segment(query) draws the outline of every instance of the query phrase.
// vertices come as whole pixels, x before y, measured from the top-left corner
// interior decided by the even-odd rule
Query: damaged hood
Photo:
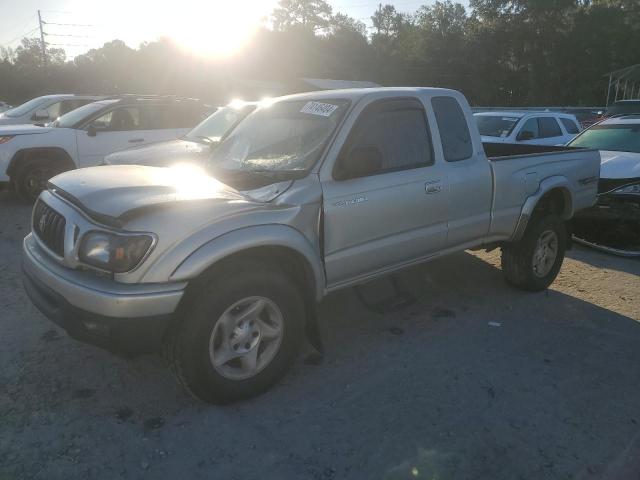
[[[215,207],[216,213],[224,215],[248,208],[254,208],[256,204],[270,201],[284,191],[288,185],[276,184],[249,192],[240,192],[224,184],[197,168],[171,168],[130,165],[94,167],[70,171],[50,179],[50,189],[76,205],[93,218],[108,225],[121,226],[128,220],[151,210],[162,208],[185,209],[196,203],[200,204],[204,202]]]
[[[600,150],[601,160],[601,170],[600,177],[604,179],[627,179],[640,177],[640,153],[613,151],[608,151]]]
[[[136,165],[159,166],[169,166],[175,164],[202,160],[207,158],[211,151],[211,149],[209,145],[183,139],[158,142],[153,144],[135,147],[113,153],[105,157],[105,163],[111,165]]]

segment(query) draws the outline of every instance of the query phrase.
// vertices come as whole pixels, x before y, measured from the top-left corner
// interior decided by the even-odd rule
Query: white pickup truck
[[[466,249],[501,248],[503,271],[508,282],[525,290],[542,290],[552,283],[561,267],[570,236],[565,225],[577,211],[592,206],[596,198],[600,165],[598,150],[498,144],[483,145],[466,99],[456,91],[432,88],[378,88],[305,93],[276,99],[254,110],[215,150],[208,170],[130,166],[105,166],[72,171],[53,178],[34,206],[32,228],[23,245],[24,286],[33,302],[45,315],[82,341],[131,352],[160,350],[161,345],[178,379],[196,396],[208,402],[228,402],[258,394],[278,380],[293,361],[305,334],[317,331],[315,307],[329,292],[368,281],[421,262]]]

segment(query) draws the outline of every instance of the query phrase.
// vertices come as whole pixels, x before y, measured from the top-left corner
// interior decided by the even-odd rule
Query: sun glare
[[[226,57],[235,53],[248,43],[259,27],[263,18],[267,13],[264,7],[268,2],[257,0],[234,1],[215,1],[191,2],[195,8],[187,10],[181,9],[176,12],[170,12],[171,17],[169,22],[172,26],[168,36],[172,38],[179,44],[195,53],[219,57]]]
[[[81,22],[95,24],[90,31],[97,40],[106,42],[118,38],[134,48],[141,43],[157,40],[162,37],[168,37],[184,48],[198,55],[223,58],[234,54],[249,42],[260,26],[277,4],[277,0],[186,0],[178,1],[138,0],[134,2],[127,0],[112,0],[109,8],[102,11],[100,21],[96,21],[96,14],[90,3],[82,0],[67,0],[63,6],[74,13],[74,18]],[[124,10],[128,15],[121,15]]]

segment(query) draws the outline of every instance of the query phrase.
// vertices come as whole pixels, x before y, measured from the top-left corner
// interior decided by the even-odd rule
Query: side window
[[[525,122],[518,133],[517,140],[528,140],[533,139],[540,138],[538,123],[538,119],[534,117],[527,120]]]
[[[577,125],[571,120],[566,118],[560,118],[561,121],[564,126],[565,130],[570,134],[575,134],[579,133],[579,129]]]
[[[146,107],[148,118],[149,129],[173,129],[194,128],[203,118],[202,113],[192,106],[186,105],[151,105]]]
[[[540,137],[545,138],[560,136],[563,134],[555,118],[549,117],[540,117],[539,120],[540,132]]]
[[[92,102],[92,100],[83,100],[76,99],[72,100],[65,100],[61,102],[60,115],[63,115],[84,105],[88,103]]]
[[[118,131],[139,130],[141,127],[141,120],[140,109],[137,107],[120,107],[110,111],[92,121],[90,124],[98,130],[105,131]]]
[[[377,150],[381,156],[380,163],[374,174],[378,174],[392,171],[412,169],[434,164],[432,146],[425,114],[421,103],[416,100],[390,100],[385,102],[375,103],[363,111],[348,140],[334,171],[334,178],[348,178],[343,174],[350,169],[346,163],[353,159],[352,154],[355,150],[364,151],[369,148]],[[347,177],[354,178],[366,174]]]
[[[62,109],[62,104],[65,102],[57,102],[45,108],[47,110],[49,117],[49,119],[54,120],[56,119],[63,114]]]
[[[473,153],[473,147],[467,121],[461,108],[457,100],[452,97],[443,96],[441,97],[434,97],[431,102],[434,110],[442,144],[445,160],[450,162],[464,160],[471,157]]]

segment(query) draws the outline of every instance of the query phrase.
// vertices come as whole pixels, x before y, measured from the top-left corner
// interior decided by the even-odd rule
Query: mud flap
[[[316,350],[317,353],[321,358],[324,354],[324,348],[319,324],[317,306],[316,304],[308,308],[305,328],[307,339],[312,348]]]

